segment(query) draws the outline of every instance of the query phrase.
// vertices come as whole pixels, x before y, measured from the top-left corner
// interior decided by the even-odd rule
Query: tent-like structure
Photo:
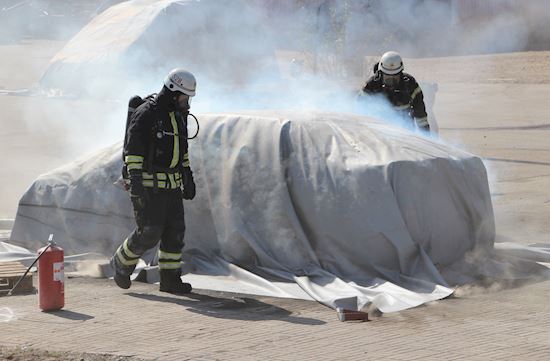
[[[452,293],[440,271],[458,261],[472,249],[492,249],[495,234],[493,213],[485,167],[479,158],[435,140],[362,116],[339,113],[263,111],[235,114],[200,114],[201,132],[198,138],[190,142],[190,156],[198,191],[195,200],[185,202],[186,219],[185,256],[196,272],[213,275],[228,274],[238,270],[274,289],[272,278],[295,283],[312,298],[332,307],[359,309],[371,303],[384,312],[400,310],[445,297]],[[125,190],[115,184],[120,177],[121,150],[119,144],[41,176],[21,198],[11,238],[14,243],[34,249],[52,233],[67,253],[100,252],[109,256],[134,226],[131,205]]]
[[[168,72],[175,67],[185,67],[200,75],[202,83],[207,78],[222,85],[249,82],[271,72],[276,72],[275,52],[268,36],[262,36],[266,31],[254,7],[242,5],[238,0],[129,0],[111,7],[95,17],[54,56],[39,83],[43,89],[59,89],[64,92],[76,94],[102,94],[119,95],[122,90],[156,87]]]

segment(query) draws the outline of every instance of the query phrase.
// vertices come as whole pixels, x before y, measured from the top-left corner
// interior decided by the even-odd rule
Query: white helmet
[[[196,80],[193,74],[185,70],[180,68],[176,68],[170,72],[164,81],[164,85],[171,91],[178,91],[190,96],[194,96],[196,91]]]
[[[380,60],[379,68],[384,74],[393,75],[400,73],[404,68],[402,59],[399,53],[392,51],[390,51],[383,54]]]

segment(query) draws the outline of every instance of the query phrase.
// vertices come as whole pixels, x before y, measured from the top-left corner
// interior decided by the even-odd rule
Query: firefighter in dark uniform
[[[174,69],[166,78],[162,89],[154,98],[148,98],[134,111],[129,120],[124,151],[124,161],[127,171],[130,195],[133,206],[137,227],[121,244],[111,259],[111,264],[115,271],[114,279],[119,288],[128,289],[131,285],[130,276],[134,270],[139,259],[147,250],[156,246],[160,240],[158,259],[160,278],[160,291],[178,294],[191,293],[191,285],[181,281],[181,264],[184,233],[185,229],[183,199],[189,200],[195,197],[195,186],[189,161],[187,137],[187,117],[190,107],[190,99],[195,95],[196,85],[195,77],[189,72],[182,69]]]
[[[419,128],[428,132],[430,128],[423,98],[423,94],[421,89],[414,77],[409,74],[403,72],[404,68],[401,56],[396,52],[391,51],[384,53],[379,62],[375,65],[374,70],[375,74],[369,78],[362,90],[360,96],[376,94],[383,94],[397,111],[403,112],[413,120]]]

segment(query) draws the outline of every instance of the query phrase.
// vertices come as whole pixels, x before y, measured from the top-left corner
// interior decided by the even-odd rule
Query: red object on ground
[[[359,311],[354,311],[345,309],[337,308],[337,312],[338,318],[341,321],[368,321],[368,313]]]
[[[64,253],[62,248],[52,244],[50,247],[46,246],[38,250],[39,255],[43,253],[38,262],[38,282],[39,308],[45,311],[51,311],[58,310],[64,307]]]

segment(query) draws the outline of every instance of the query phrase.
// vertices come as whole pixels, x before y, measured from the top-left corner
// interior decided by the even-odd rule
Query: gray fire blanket
[[[252,275],[267,287],[275,280],[295,283],[312,298],[330,307],[360,310],[372,304],[384,312],[397,311],[446,297],[452,293],[440,271],[462,260],[467,251],[492,249],[495,234],[493,213],[485,167],[479,158],[430,138],[365,117],[341,113],[263,111],[235,114],[199,114],[201,130],[198,138],[190,142],[190,159],[198,190],[195,200],[184,202],[187,227],[184,254],[196,273],[211,275]],[[11,238],[11,243],[35,249],[52,233],[67,253],[98,252],[110,255],[135,226],[128,194],[117,184],[121,168],[121,145],[117,144],[94,155],[57,169],[38,178],[21,199]]]

